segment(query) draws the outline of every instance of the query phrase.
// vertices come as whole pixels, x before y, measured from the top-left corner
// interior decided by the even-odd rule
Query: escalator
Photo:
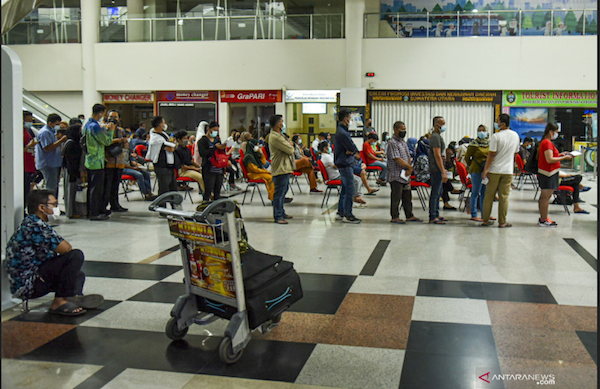
[[[37,9],[44,0],[31,0],[27,1],[17,0],[2,0],[1,11],[1,35],[3,35],[14,27],[24,18],[34,10]]]
[[[37,130],[46,124],[46,120],[49,114],[55,113],[61,116],[64,121],[68,122],[70,118],[77,116],[75,115],[69,115],[61,111],[38,97],[34,94],[24,89],[23,90],[23,109],[32,112],[34,119],[34,128]]]

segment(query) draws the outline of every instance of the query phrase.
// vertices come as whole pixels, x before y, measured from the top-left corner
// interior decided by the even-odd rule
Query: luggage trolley
[[[234,363],[241,357],[245,347],[251,339],[251,330],[249,325],[239,247],[242,220],[235,217],[236,204],[230,199],[220,199],[211,203],[201,212],[180,210],[183,196],[176,192],[168,192],[154,200],[149,209],[167,217],[171,234],[179,239],[185,276],[186,294],[179,296],[171,312],[171,317],[166,326],[166,334],[170,339],[178,340],[183,338],[192,324],[206,325],[222,318],[214,313],[200,312],[197,301],[197,295],[210,300],[211,307],[224,312],[223,304],[238,311],[230,316],[230,321],[219,347],[219,357],[226,364]],[[276,327],[281,317],[281,313],[256,328],[264,334]],[[165,208],[169,202],[174,209]]]

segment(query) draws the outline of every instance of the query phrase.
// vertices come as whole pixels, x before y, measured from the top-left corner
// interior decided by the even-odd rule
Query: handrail
[[[23,98],[23,102],[27,104],[37,111],[41,114],[44,114],[44,123],[46,118],[50,113],[55,113],[60,115],[64,121],[68,121],[72,116],[68,115],[45,101],[34,94],[30,92],[23,88],[22,92]]]

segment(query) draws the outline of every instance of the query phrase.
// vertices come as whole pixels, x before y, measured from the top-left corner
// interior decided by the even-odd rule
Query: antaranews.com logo
[[[508,374],[494,373],[490,370],[481,369],[477,369],[477,388],[484,388],[491,389],[503,387],[502,382],[505,381],[530,381],[537,386],[556,385],[556,378],[554,374]]]

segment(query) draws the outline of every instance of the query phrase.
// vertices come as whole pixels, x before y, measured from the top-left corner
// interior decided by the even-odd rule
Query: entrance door
[[[303,114],[303,132],[310,134],[318,134],[320,131],[319,115],[309,114]],[[309,139],[311,139],[311,136],[309,135]]]

